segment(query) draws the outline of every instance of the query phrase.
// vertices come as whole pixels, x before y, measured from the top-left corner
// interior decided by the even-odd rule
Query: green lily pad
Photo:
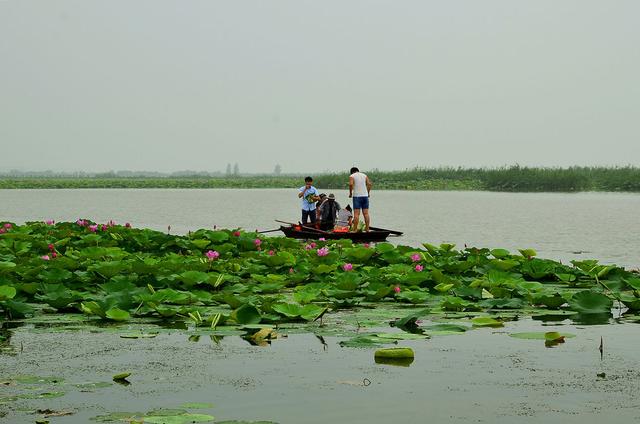
[[[569,301],[569,308],[582,314],[597,314],[610,312],[613,305],[613,301],[610,298],[603,294],[589,291],[583,291],[575,294]]]
[[[129,312],[123,310],[118,308],[111,308],[105,312],[105,316],[110,319],[116,321],[125,321],[131,318]]]
[[[476,317],[471,320],[474,327],[501,327],[504,325],[503,322],[490,317]]]
[[[248,304],[241,306],[235,310],[231,313],[231,319],[235,320],[239,324],[258,324],[261,320],[261,314],[255,306]]]
[[[130,372],[124,372],[122,373],[121,373],[113,375],[112,379],[115,381],[124,380],[129,377],[132,373]]]
[[[23,384],[60,384],[64,383],[65,379],[58,377],[46,377],[27,375],[19,375],[14,378],[16,382]]]
[[[402,332],[404,333],[378,333],[374,335],[382,339],[399,340],[423,340],[431,338],[425,334],[417,334]]]
[[[448,335],[463,334],[471,328],[463,325],[446,323],[441,324],[436,324],[425,327],[429,332],[429,334],[436,336],[437,335]]]
[[[406,347],[395,347],[393,348],[385,348],[379,349],[375,351],[374,357],[379,358],[389,358],[393,359],[410,358],[414,358],[415,355],[413,349]]]
[[[510,333],[509,336],[514,338],[530,340],[546,340],[546,334],[548,333],[542,332],[520,332],[518,333]],[[565,333],[557,333],[560,337],[571,338],[575,337],[575,334]],[[557,339],[557,337],[554,338]]]

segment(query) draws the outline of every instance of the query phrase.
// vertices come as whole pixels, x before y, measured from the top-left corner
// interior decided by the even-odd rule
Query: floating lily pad
[[[378,333],[374,335],[382,339],[399,340],[423,340],[431,338],[425,334],[417,334],[402,332],[404,333]]]
[[[570,299],[569,304],[570,308],[582,314],[597,314],[610,312],[613,305],[613,301],[610,298],[603,294],[589,291],[583,291],[578,293],[577,293]]]
[[[415,355],[413,349],[406,347],[395,347],[393,348],[384,348],[376,350],[374,356],[376,358],[404,359],[409,358],[414,358]]]
[[[474,327],[501,327],[504,325],[503,322],[490,317],[476,317],[471,320]]]
[[[450,335],[463,334],[471,328],[459,324],[443,323],[441,324],[436,324],[425,327],[429,332],[429,334],[434,336],[439,335]]]
[[[127,379],[132,373],[130,372],[125,372],[114,375],[113,375],[112,379],[115,381],[119,381]]]
[[[414,357],[398,358],[383,357],[376,356],[373,361],[377,364],[389,365],[394,366],[409,367],[414,361]]]
[[[542,332],[520,332],[518,333],[510,333],[509,336],[514,338],[530,340],[546,340],[545,335],[548,333]],[[573,334],[565,333],[556,333],[563,337],[568,338],[572,338],[576,336]]]
[[[47,377],[27,375],[21,375],[14,378],[17,383],[26,384],[60,384],[64,383],[65,379],[58,377]]]

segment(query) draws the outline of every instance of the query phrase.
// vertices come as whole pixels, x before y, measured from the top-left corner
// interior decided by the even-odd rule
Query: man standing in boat
[[[353,199],[353,204],[354,214],[352,226],[352,231],[356,231],[358,227],[360,211],[362,211],[365,223],[365,231],[369,231],[370,224],[369,209],[369,200],[371,187],[372,185],[367,175],[359,171],[358,167],[352,167],[350,171],[349,184],[349,197]]]
[[[301,198],[302,218],[302,223],[303,225],[307,223],[307,217],[313,225],[316,221],[316,203],[319,199],[318,192],[316,188],[312,186],[313,181],[312,177],[308,176],[305,179],[305,185],[299,189],[298,197]]]

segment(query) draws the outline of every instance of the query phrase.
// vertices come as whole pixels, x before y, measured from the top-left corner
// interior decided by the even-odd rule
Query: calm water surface
[[[418,245],[423,242],[435,243],[450,242],[461,248],[468,246],[515,249],[520,248],[535,248],[540,256],[566,261],[573,259],[598,259],[602,262],[634,268],[640,266],[640,221],[637,214],[640,209],[640,195],[612,193],[530,193],[373,191],[371,201],[372,225],[404,231],[405,237],[391,239],[396,244]],[[222,227],[267,230],[279,226],[274,220],[299,221],[299,202],[296,189],[208,189],[204,190],[164,189],[77,189],[73,190],[0,190],[0,220],[8,220],[20,223],[33,220],[53,219],[57,221],[72,220],[82,217],[104,222],[110,219],[165,231],[170,224],[172,233],[183,233],[200,228]],[[336,197],[344,206],[348,200],[346,191],[335,190]]]

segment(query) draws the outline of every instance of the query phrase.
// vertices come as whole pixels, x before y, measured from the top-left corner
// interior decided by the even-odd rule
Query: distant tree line
[[[640,192],[640,167],[591,167],[545,168],[523,167],[517,165],[503,168],[416,168],[398,171],[363,170],[370,176],[375,189],[404,190],[475,190],[525,192],[578,192],[583,191]],[[99,174],[44,174],[36,173],[8,174],[0,177],[0,188],[230,188],[293,188],[302,185],[302,174],[282,174],[278,164],[272,174],[240,174],[239,169],[229,164],[227,169],[231,174],[185,171],[169,174],[156,173],[128,174],[123,171]],[[348,189],[348,174],[340,173],[311,174],[314,178],[314,184],[321,189]]]

